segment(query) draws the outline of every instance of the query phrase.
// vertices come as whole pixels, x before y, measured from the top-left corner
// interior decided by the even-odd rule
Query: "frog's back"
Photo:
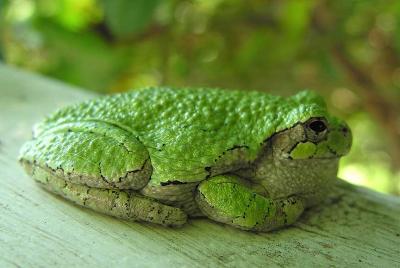
[[[36,128],[35,135],[40,135],[50,129],[72,122],[101,122],[135,136],[147,149],[153,168],[151,183],[156,184],[171,182],[194,182],[199,181],[211,175],[226,172],[246,164],[255,159],[264,141],[275,132],[287,128],[300,120],[308,118],[310,114],[318,113],[319,106],[306,104],[302,105],[300,99],[292,98],[286,99],[257,92],[229,91],[214,89],[191,89],[149,88],[133,92],[105,97],[64,108],[55,113]]]

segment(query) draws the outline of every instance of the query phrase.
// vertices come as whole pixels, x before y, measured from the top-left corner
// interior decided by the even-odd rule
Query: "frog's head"
[[[273,149],[274,157],[282,159],[294,160],[325,159],[337,159],[347,154],[350,150],[352,138],[351,131],[345,122],[329,115],[327,116],[321,116],[311,117],[303,122],[299,122],[293,126],[274,135],[271,140],[271,144]]]
[[[307,91],[297,94],[288,100],[294,102],[291,109],[287,114],[293,118],[286,118],[286,121],[292,121],[286,128],[276,132],[269,140],[267,146],[271,152],[268,160],[258,166],[261,173],[259,177],[263,177],[263,184],[269,193],[271,195],[278,198],[293,195],[302,195],[306,200],[308,205],[316,204],[326,192],[329,187],[331,182],[336,178],[338,166],[339,158],[347,154],[351,146],[352,137],[351,132],[347,124],[343,121],[328,114],[326,108],[324,101],[318,96]]]

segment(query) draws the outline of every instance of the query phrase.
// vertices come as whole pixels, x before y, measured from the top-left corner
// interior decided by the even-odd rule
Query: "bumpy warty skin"
[[[114,160],[103,160],[98,171],[93,168],[93,177],[98,172],[108,178],[125,176],[128,171],[140,170],[146,160],[150,159],[152,170],[150,185],[172,182],[196,182],[213,175],[237,169],[255,160],[266,140],[273,134],[290,127],[299,122],[303,122],[312,117],[323,117],[330,118],[323,102],[319,97],[309,93],[301,93],[288,98],[273,96],[258,92],[226,91],[214,89],[191,89],[149,88],[129,93],[104,97],[61,109],[36,126],[33,138],[45,137],[50,131],[63,133],[60,139],[68,136],[66,130],[83,132],[82,143],[88,143],[94,147],[105,146],[106,155]],[[98,144],[91,139],[97,135],[106,135],[110,143]],[[42,147],[51,145],[55,140],[42,143]],[[122,144],[122,149],[115,149],[115,144]],[[133,155],[129,152],[140,152],[140,156]],[[80,152],[71,152],[71,158],[74,154],[79,156]],[[83,156],[82,165],[86,165]],[[137,139],[139,143],[130,141]],[[59,147],[60,151],[67,150]],[[43,147],[36,150],[43,151]]]
[[[21,149],[20,162],[28,173],[47,190],[80,205],[121,219],[145,221],[170,226],[182,226],[191,217],[202,216],[246,230],[259,231],[268,231],[290,225],[297,220],[306,207],[319,203],[329,189],[329,182],[336,177],[338,159],[347,153],[351,144],[351,133],[346,124],[338,119],[329,115],[322,99],[311,92],[305,91],[288,98],[273,96],[257,92],[229,91],[208,88],[197,89],[148,88],[129,93],[107,96],[60,109],[35,126],[32,140],[25,143]]]

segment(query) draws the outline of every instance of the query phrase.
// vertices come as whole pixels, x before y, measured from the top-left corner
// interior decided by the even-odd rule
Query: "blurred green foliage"
[[[99,3],[101,3],[104,12],[105,22],[112,32],[114,34],[118,36],[123,36],[133,34],[138,32],[144,29],[148,25],[157,6],[158,6],[159,0],[137,0],[133,1],[121,0],[115,0],[111,1],[107,0],[103,0]]]
[[[260,90],[282,95],[290,95],[302,88],[312,88],[325,97],[333,112],[347,119],[354,133],[354,145],[351,154],[342,161],[340,176],[353,182],[371,187],[380,191],[396,194],[400,194],[400,150],[399,146],[400,128],[398,108],[400,100],[400,2],[395,0],[334,1],[300,0],[241,1],[233,0],[193,0],[189,1],[167,0],[0,0],[0,49],[6,62],[102,93],[118,92],[138,87],[151,85],[196,86],[210,86]]]

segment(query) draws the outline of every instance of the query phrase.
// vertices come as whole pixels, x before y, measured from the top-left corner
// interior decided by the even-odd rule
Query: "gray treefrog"
[[[351,133],[346,123],[328,114],[324,100],[308,90],[287,98],[273,96],[259,92],[230,91],[206,88],[200,89],[148,88],[128,93],[102,97],[58,110],[34,127],[33,138],[22,146],[19,160],[28,173],[46,189],[78,204],[109,215],[128,220],[138,220],[171,226],[181,226],[191,217],[205,216],[213,220],[247,230],[264,232],[290,225],[297,220],[305,208],[320,203],[336,176],[339,158],[349,151],[351,144]]]

